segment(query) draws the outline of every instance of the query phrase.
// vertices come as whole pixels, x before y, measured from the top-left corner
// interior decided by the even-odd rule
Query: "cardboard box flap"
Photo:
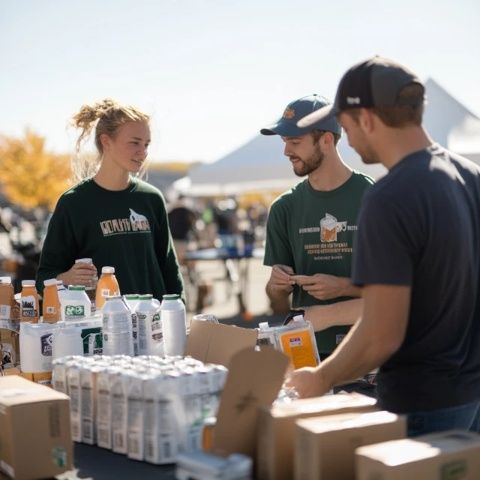
[[[374,398],[354,392],[352,393],[339,393],[335,395],[328,395],[320,397],[316,397],[296,400],[290,403],[277,405],[271,409],[271,413],[272,417],[288,417],[294,415],[298,415],[319,414],[324,411],[339,410],[343,408],[350,409],[360,407],[373,406],[377,403]]]
[[[258,407],[269,407],[276,398],[282,386],[289,362],[288,358],[283,354],[270,348],[265,348],[258,351],[249,348],[237,353],[232,359],[229,366],[229,371],[220,402],[214,436],[214,450],[220,454],[243,453],[253,457],[256,449],[256,434],[258,411]]]
[[[6,376],[0,377],[0,405],[7,407],[35,402],[58,400],[69,400],[68,396],[62,393],[56,391],[50,388],[30,381],[22,378],[16,375]]]
[[[257,339],[257,331],[254,329],[247,329],[229,325],[217,324],[197,320],[192,322],[186,346],[185,354],[202,361],[206,363],[213,363],[228,366],[233,355],[242,350],[249,347],[252,349],[255,347]]]
[[[356,454],[362,456],[367,456],[372,459],[390,466],[396,466],[408,463],[416,462],[438,456],[441,452],[446,453],[456,453],[470,448],[475,449],[480,449],[480,435],[471,432],[456,430],[420,436],[415,438],[411,438],[380,443],[361,447],[356,450]]]

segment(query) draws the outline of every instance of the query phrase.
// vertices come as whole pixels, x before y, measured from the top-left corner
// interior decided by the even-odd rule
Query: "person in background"
[[[381,163],[390,171],[365,195],[360,216],[354,256],[353,283],[363,287],[363,315],[337,350],[317,368],[299,370],[293,373],[288,383],[297,389],[302,397],[322,395],[332,387],[381,366],[377,379],[379,403],[382,408],[407,416],[409,436],[451,429],[462,429],[480,432],[480,167],[460,156],[450,152],[434,142],[422,126],[425,88],[417,76],[407,68],[392,60],[380,57],[373,57],[350,68],[340,82],[334,104],[316,112],[305,123],[326,121],[336,116],[345,130],[350,144],[366,163]]]
[[[171,233],[173,239],[178,260],[181,264],[185,263],[185,255],[187,251],[188,243],[195,234],[195,224],[197,217],[195,211],[188,206],[186,198],[181,194],[168,213],[168,217]]]
[[[281,118],[273,125],[261,130],[262,135],[280,135],[285,145],[284,154],[291,161],[295,175],[307,178],[275,200],[271,206],[267,222],[264,264],[272,267],[266,290],[271,302],[279,310],[289,310],[289,295],[293,293],[292,308],[306,308],[305,318],[311,321],[316,332],[317,344],[321,358],[326,358],[338,345],[361,312],[360,289],[352,285],[350,278],[354,235],[357,228],[357,216],[364,193],[371,187],[373,180],[360,172],[354,171],[342,161],[336,147],[341,135],[341,128],[334,118],[318,122],[305,128],[297,128],[297,120],[329,104],[323,96],[310,95],[291,102],[286,108]]]
[[[42,291],[44,279],[57,278],[66,284],[89,285],[103,266],[113,266],[122,293],[150,293],[160,300],[163,294],[183,294],[183,285],[170,233],[165,202],[161,191],[136,177],[144,168],[150,139],[149,117],[134,107],[121,105],[111,100],[107,99],[92,105],[84,105],[73,118],[73,125],[81,130],[77,143],[77,152],[85,138],[94,130],[94,142],[99,155],[94,162],[87,162],[85,157],[77,157],[73,172],[82,180],[61,196],[52,215],[44,242],[37,274],[37,289]],[[75,264],[75,260],[84,257],[92,257],[94,265]]]

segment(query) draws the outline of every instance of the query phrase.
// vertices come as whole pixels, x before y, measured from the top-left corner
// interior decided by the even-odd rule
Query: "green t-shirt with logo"
[[[354,234],[357,229],[357,218],[363,194],[374,183],[371,178],[361,173],[354,171],[351,176],[343,185],[332,191],[317,191],[312,188],[307,179],[297,185],[277,198],[271,206],[268,218],[264,264],[270,266],[282,264],[291,266],[296,274],[309,275],[320,273],[343,277],[350,277]],[[320,354],[330,354],[348,331],[349,327],[339,326],[316,332],[317,343]],[[292,306],[296,308],[300,307],[333,303],[350,299],[342,297],[326,301],[317,300],[295,284],[293,292]]]
[[[159,190],[151,185],[136,178],[132,178],[127,189],[120,191],[106,190],[95,183],[93,179],[84,180],[63,194],[60,198],[50,221],[42,250],[39,268],[37,275],[37,289],[43,292],[43,281],[70,269],[77,258],[91,257],[100,274],[102,266],[113,266],[122,294],[130,293],[153,294],[155,298],[161,299],[163,294],[183,294],[183,285],[174,250],[169,229],[164,198]]]

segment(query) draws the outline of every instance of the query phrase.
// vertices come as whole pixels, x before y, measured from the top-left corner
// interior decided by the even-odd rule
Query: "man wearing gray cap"
[[[343,77],[339,85],[334,105],[320,110],[303,120],[303,126],[336,117],[345,129],[350,145],[357,150],[365,163],[382,163],[390,171],[365,196],[360,214],[354,256],[353,283],[363,287],[363,314],[340,347],[319,368],[297,370],[288,383],[297,388],[301,396],[321,395],[335,385],[380,366],[378,377],[378,395],[380,406],[393,412],[407,414],[409,436],[455,428],[480,432],[480,168],[475,164],[435,144],[422,126],[425,87],[414,73],[396,62],[380,57],[374,57],[352,67]]]
[[[357,226],[356,220],[363,194],[373,183],[372,179],[348,167],[339,156],[336,146],[340,138],[341,128],[335,118],[320,121],[305,128],[300,128],[295,124],[303,117],[329,104],[325,98],[317,95],[311,95],[291,102],[286,108],[282,116],[275,124],[261,130],[262,135],[280,135],[285,145],[284,154],[288,157],[297,176],[307,178],[275,200],[271,207],[268,219],[264,264],[272,267],[271,274],[266,290],[273,303],[283,303],[288,310],[288,296],[293,292],[292,307],[306,309],[305,317],[314,325],[320,356],[324,358],[330,354],[341,341],[361,312],[360,289],[353,286],[350,280],[353,239]]]

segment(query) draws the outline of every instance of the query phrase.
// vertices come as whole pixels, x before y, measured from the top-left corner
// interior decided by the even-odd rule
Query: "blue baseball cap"
[[[341,133],[341,128],[335,117],[320,120],[305,127],[300,127],[296,125],[300,120],[318,110],[331,105],[331,103],[325,97],[315,94],[303,97],[288,104],[281,118],[274,124],[260,130],[260,133],[264,135],[277,135],[289,137],[293,137],[302,136],[314,130],[328,131],[340,135]]]

